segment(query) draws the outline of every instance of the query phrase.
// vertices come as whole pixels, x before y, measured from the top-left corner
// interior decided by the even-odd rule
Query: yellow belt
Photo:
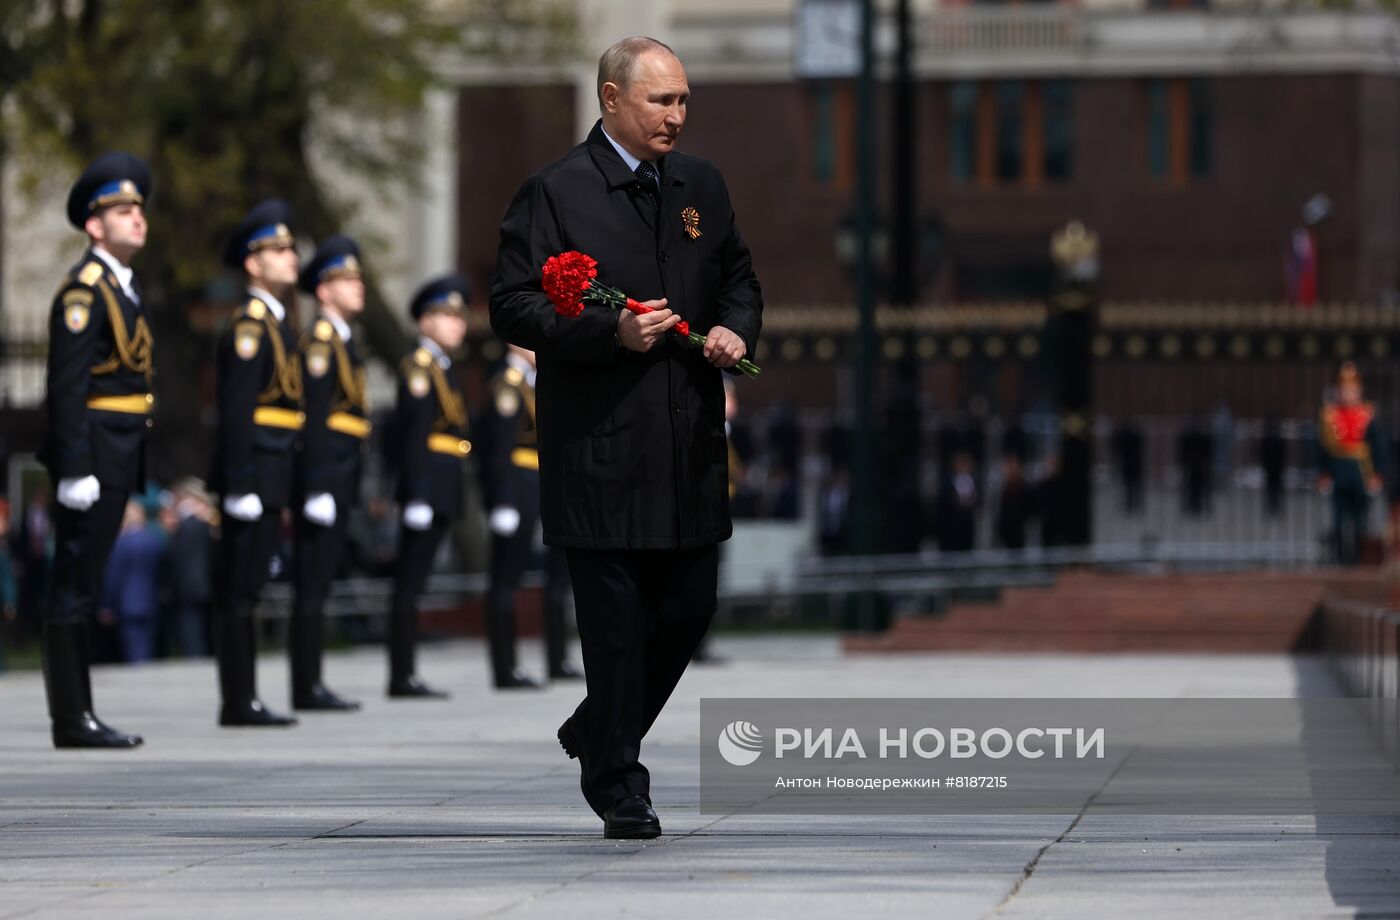
[[[255,409],[253,419],[255,424],[267,427],[272,427],[290,430],[301,430],[304,424],[305,418],[304,413],[294,410],[277,407],[261,406]]]
[[[86,404],[89,409],[130,414],[149,414],[152,410],[155,397],[151,394],[130,394],[118,396],[95,396],[89,397]]]
[[[370,435],[372,428],[371,422],[367,419],[345,412],[336,412],[330,414],[327,420],[327,428],[331,430],[361,439],[365,439]]]
[[[539,457],[537,449],[524,447],[517,447],[512,451],[511,458],[512,464],[518,467],[537,471],[539,468]]]
[[[428,435],[427,447],[430,451],[455,456],[467,456],[471,450],[471,443],[450,434],[440,433]]]

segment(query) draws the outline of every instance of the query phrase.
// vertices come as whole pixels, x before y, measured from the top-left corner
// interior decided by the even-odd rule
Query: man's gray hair
[[[656,39],[643,36],[634,36],[620,40],[608,48],[599,58],[597,81],[597,92],[601,109],[603,103],[602,96],[603,86],[610,82],[624,89],[629,85],[635,72],[637,62],[642,55],[649,52],[660,51],[675,57],[675,52],[666,44]]]

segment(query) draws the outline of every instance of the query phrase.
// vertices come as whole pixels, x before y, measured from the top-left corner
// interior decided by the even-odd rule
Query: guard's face
[[[321,283],[320,288],[323,293],[317,295],[323,300],[333,306],[343,314],[348,317],[357,315],[363,311],[365,304],[365,287],[362,279],[358,277],[340,277]]]
[[[294,246],[261,249],[249,255],[245,261],[245,268],[252,280],[269,285],[282,287],[295,284],[298,278],[299,258]]]
[[[450,353],[460,348],[466,334],[468,326],[465,313],[457,311],[431,311],[420,317],[420,331],[445,351]]]
[[[123,203],[103,209],[88,220],[88,232],[109,251],[134,252],[144,247],[147,235],[147,223],[142,205],[131,203]]]
[[[687,104],[690,92],[684,68],[677,58],[667,53],[654,51],[643,54],[637,61],[631,82],[624,89],[605,83],[603,97],[609,132],[625,147],[635,153],[644,151],[649,155],[643,159],[655,159],[666,155],[673,149],[685,122]]]

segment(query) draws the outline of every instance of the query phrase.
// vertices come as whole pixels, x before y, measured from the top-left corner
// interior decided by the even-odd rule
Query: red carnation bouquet
[[[567,251],[548,258],[542,267],[542,287],[560,315],[572,318],[579,315],[586,304],[594,304],[614,310],[626,309],[638,315],[653,312],[652,308],[642,304],[615,288],[597,281],[597,261],[583,252]],[[691,331],[688,322],[681,320],[671,330],[696,346],[702,347],[708,338],[703,334]],[[745,357],[736,367],[750,378],[756,378],[762,370]]]

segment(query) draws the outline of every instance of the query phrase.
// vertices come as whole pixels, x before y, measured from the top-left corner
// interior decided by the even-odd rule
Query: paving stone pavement
[[[37,673],[0,674],[0,918],[169,918],[173,920],[523,917],[814,918],[829,917],[1400,917],[1400,818],[1138,817],[1120,815],[883,817],[702,815],[699,808],[698,701],[704,696],[1287,696],[1337,693],[1320,662],[1306,657],[1214,655],[931,655],[843,657],[833,637],[720,637],[726,664],[691,668],[643,749],[665,834],[651,843],[604,841],[599,822],[578,797],[576,762],[565,759],[552,734],[582,694],[578,684],[557,684],[542,692],[490,692],[482,646],[468,642],[432,646],[422,653],[422,673],[454,693],[447,702],[386,701],[382,655],[369,648],[332,656],[325,667],[330,685],[367,703],[360,714],[311,714],[291,731],[218,729],[213,664],[187,661],[94,672],[99,713],[114,726],[146,734],[147,746],[133,752],[58,752],[49,747],[41,681]],[[267,653],[258,667],[265,698],[276,707],[287,703],[285,658]],[[526,644],[524,661],[539,661],[539,647]]]

